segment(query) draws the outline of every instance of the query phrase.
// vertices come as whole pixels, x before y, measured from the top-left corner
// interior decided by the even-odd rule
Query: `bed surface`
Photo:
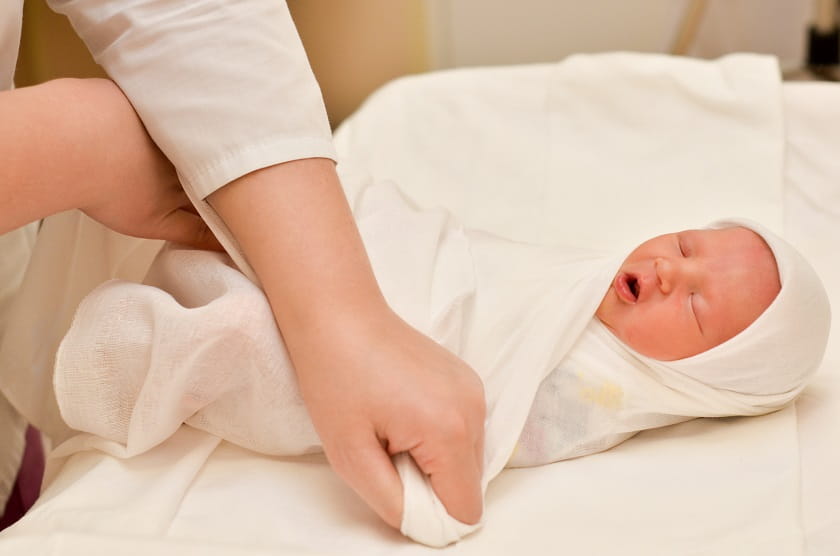
[[[836,474],[840,466],[840,327],[837,316],[840,311],[840,261],[837,257],[837,248],[840,241],[840,164],[836,155],[836,147],[840,138],[840,85],[824,83],[789,83],[784,86],[783,96],[787,119],[786,136],[787,152],[785,174],[785,230],[789,238],[815,266],[826,286],[833,309],[833,325],[824,363],[811,385],[795,404],[800,454],[802,521],[809,554],[836,554],[840,549],[840,512],[836,503],[840,496],[840,477]]]
[[[443,550],[456,554],[547,554],[556,552],[606,554],[836,554],[840,546],[840,479],[835,471],[840,468],[840,332],[834,326],[826,359],[813,383],[795,405],[765,417],[694,421],[644,433],[605,453],[534,469],[504,471],[489,487],[485,528],[464,541]],[[428,554],[433,550],[410,542],[380,522],[332,472],[321,457],[281,458],[260,456],[185,426],[165,443],[128,461],[97,451],[82,452],[52,464],[49,485],[35,509],[18,524],[0,535],[0,553],[53,554],[133,553],[178,554]],[[840,267],[835,254],[840,231],[840,163],[835,150],[840,141],[840,85],[788,83],[782,86],[785,135],[783,226],[787,236],[812,261],[826,284],[834,307],[840,309]],[[368,120],[353,119],[337,136],[339,151],[359,140],[359,129],[376,117],[368,107]],[[481,128],[487,108],[477,101],[474,109],[459,113],[466,127]],[[513,133],[490,120],[486,133]],[[513,69],[522,85],[534,74]],[[633,512],[613,510],[610,500],[620,500],[619,508],[633,507]],[[493,103],[492,90],[478,100]],[[458,178],[461,168],[444,168]]]

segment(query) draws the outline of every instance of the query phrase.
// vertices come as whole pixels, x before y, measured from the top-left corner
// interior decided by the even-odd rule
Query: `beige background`
[[[689,8],[702,4],[701,14],[686,54],[713,58],[734,50],[777,54],[785,70],[800,66],[804,57],[804,42],[807,25],[815,6],[814,0],[593,0],[585,3],[578,0],[343,0],[287,0],[325,97],[331,121],[336,126],[374,89],[397,76],[437,69],[477,65],[558,61],[571,53],[622,50],[670,52]],[[43,0],[26,0],[23,37],[16,81],[19,87],[62,76],[86,76],[103,75],[63,17],[55,14],[46,7]]]
[[[323,91],[331,121],[335,126],[354,109],[374,89],[395,77],[428,70],[425,10],[423,0],[289,0],[288,4],[305,45],[311,64]],[[75,35],[66,18],[51,11],[42,0],[25,0],[24,26],[16,78],[17,87],[31,85],[53,78],[70,76],[83,77],[104,76],[104,72],[91,58],[80,39]]]

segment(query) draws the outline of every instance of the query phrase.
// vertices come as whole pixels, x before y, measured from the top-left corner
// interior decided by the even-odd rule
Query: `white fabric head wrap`
[[[710,228],[719,229],[737,226],[748,228],[762,237],[775,256],[782,289],[769,307],[747,328],[729,340],[705,352],[686,359],[665,363],[651,361],[651,365],[670,368],[710,386],[746,396],[744,400],[758,409],[773,410],[792,400],[804,388],[807,378],[817,369],[826,347],[830,326],[830,306],[823,284],[811,266],[790,244],[757,223],[745,220],[723,220],[710,224]]]

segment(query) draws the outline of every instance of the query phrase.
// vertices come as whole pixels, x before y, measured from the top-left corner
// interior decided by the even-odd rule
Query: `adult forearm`
[[[383,310],[387,308],[375,280],[362,243],[336,174],[334,162],[327,159],[305,159],[288,162],[253,172],[238,179],[210,196],[209,200],[235,235],[264,287],[284,336],[315,327],[324,319],[335,319],[337,315]]]

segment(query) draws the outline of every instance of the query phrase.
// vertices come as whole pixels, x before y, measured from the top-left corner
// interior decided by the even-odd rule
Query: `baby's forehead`
[[[741,331],[758,318],[771,304],[781,289],[778,267],[774,253],[762,236],[751,229],[739,226],[725,227],[727,228],[694,230],[685,232],[693,239],[700,256],[712,261],[710,266],[712,279],[718,283],[717,291],[719,304],[717,308],[730,331],[724,336],[730,336]]]
[[[718,255],[722,257],[734,255],[739,255],[743,261],[760,260],[772,265],[778,271],[775,256],[769,245],[762,236],[753,230],[742,226],[730,226],[721,228],[706,228],[686,230],[680,233],[688,236],[698,243],[697,248],[702,250],[704,255],[711,256]]]
[[[753,230],[742,226],[728,226],[730,227],[688,230],[684,233],[691,243],[696,255],[711,261],[712,267],[722,273],[740,276],[751,284],[758,282],[766,282],[767,294],[771,302],[780,289],[779,268],[772,249],[762,236]]]

